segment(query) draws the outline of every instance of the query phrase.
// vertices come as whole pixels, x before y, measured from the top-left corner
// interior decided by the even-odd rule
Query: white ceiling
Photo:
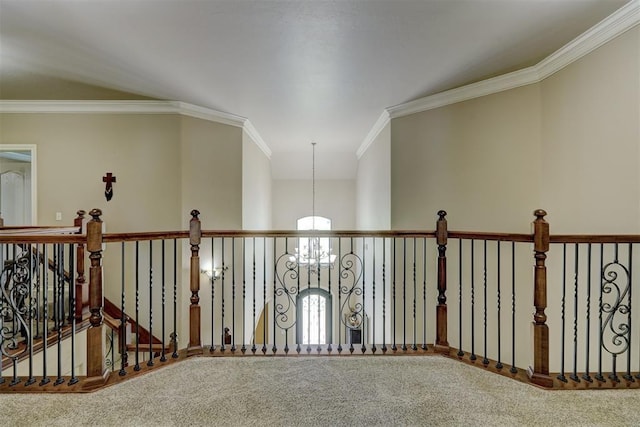
[[[535,64],[623,6],[628,0],[297,0],[0,0],[0,73],[15,75],[24,72],[36,72],[59,78],[157,98],[181,101],[248,118],[273,152],[274,178],[308,176],[305,160],[310,158],[312,141],[318,141],[318,176],[329,170],[332,163],[352,172],[356,151],[384,108]],[[290,165],[305,165],[296,172]]]

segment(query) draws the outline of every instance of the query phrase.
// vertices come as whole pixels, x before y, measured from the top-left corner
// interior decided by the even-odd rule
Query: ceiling
[[[159,99],[175,100],[247,117],[272,151],[274,177],[296,177],[309,169],[292,167],[311,157],[310,141],[317,141],[318,173],[321,178],[332,163],[352,175],[358,147],[385,108],[535,64],[623,6],[628,0],[297,0],[0,0],[0,77],[6,82],[22,73],[34,73]]]

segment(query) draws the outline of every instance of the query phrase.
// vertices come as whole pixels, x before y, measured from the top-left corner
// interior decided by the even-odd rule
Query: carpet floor
[[[0,408],[3,425],[14,426],[269,426],[534,426],[625,426],[640,425],[640,390],[546,391],[442,357],[353,357],[195,358],[171,365],[135,379],[89,394],[0,394]]]

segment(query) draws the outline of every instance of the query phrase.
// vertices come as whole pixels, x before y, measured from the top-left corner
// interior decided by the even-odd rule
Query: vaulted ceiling
[[[349,162],[384,108],[536,64],[624,5],[627,0],[189,0],[0,0],[0,83],[7,85],[22,75],[45,76],[137,94],[146,97],[181,101],[249,118],[273,153],[273,160],[283,164],[310,155],[310,141],[318,141],[318,154]]]

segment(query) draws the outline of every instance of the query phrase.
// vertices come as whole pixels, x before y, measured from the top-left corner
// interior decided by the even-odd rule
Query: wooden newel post
[[[78,244],[76,248],[76,269],[75,292],[76,296],[74,314],[77,321],[81,321],[83,317],[89,313],[89,285],[86,281],[85,274],[85,249],[84,244]],[[74,220],[74,227],[80,227],[79,233],[82,233],[82,228],[86,212],[83,210],[77,210],[77,216]]]
[[[533,350],[533,365],[528,368],[528,376],[533,383],[546,387],[551,387],[553,384],[553,380],[549,375],[549,331],[546,322],[547,318],[545,311],[547,304],[547,275],[545,263],[549,249],[550,238],[549,237],[549,225],[544,218],[548,214],[543,210],[539,209],[534,212],[536,218],[533,223],[534,237],[534,255],[535,259],[534,276],[534,301],[535,312],[533,316],[532,328]]]
[[[190,290],[191,292],[190,303],[189,345],[187,351],[188,356],[202,353],[201,336],[201,307],[199,306],[200,274],[199,247],[201,240],[201,223],[198,216],[201,213],[197,210],[191,210],[192,217],[190,221],[190,239],[191,251],[190,274]]]
[[[92,388],[97,387],[105,383],[109,373],[105,366],[103,322],[102,310],[103,302],[102,263],[102,222],[100,218],[102,211],[98,209],[92,209],[89,214],[92,218],[87,225],[87,249],[90,253],[89,292],[90,327],[87,331],[87,378],[83,388]]]
[[[438,218],[436,228],[436,237],[438,248],[438,304],[436,310],[437,317],[436,320],[436,335],[435,350],[439,352],[448,353],[450,349],[447,336],[447,314],[446,295],[447,283],[446,260],[446,249],[448,234],[447,227],[446,212],[442,210],[438,212]]]

